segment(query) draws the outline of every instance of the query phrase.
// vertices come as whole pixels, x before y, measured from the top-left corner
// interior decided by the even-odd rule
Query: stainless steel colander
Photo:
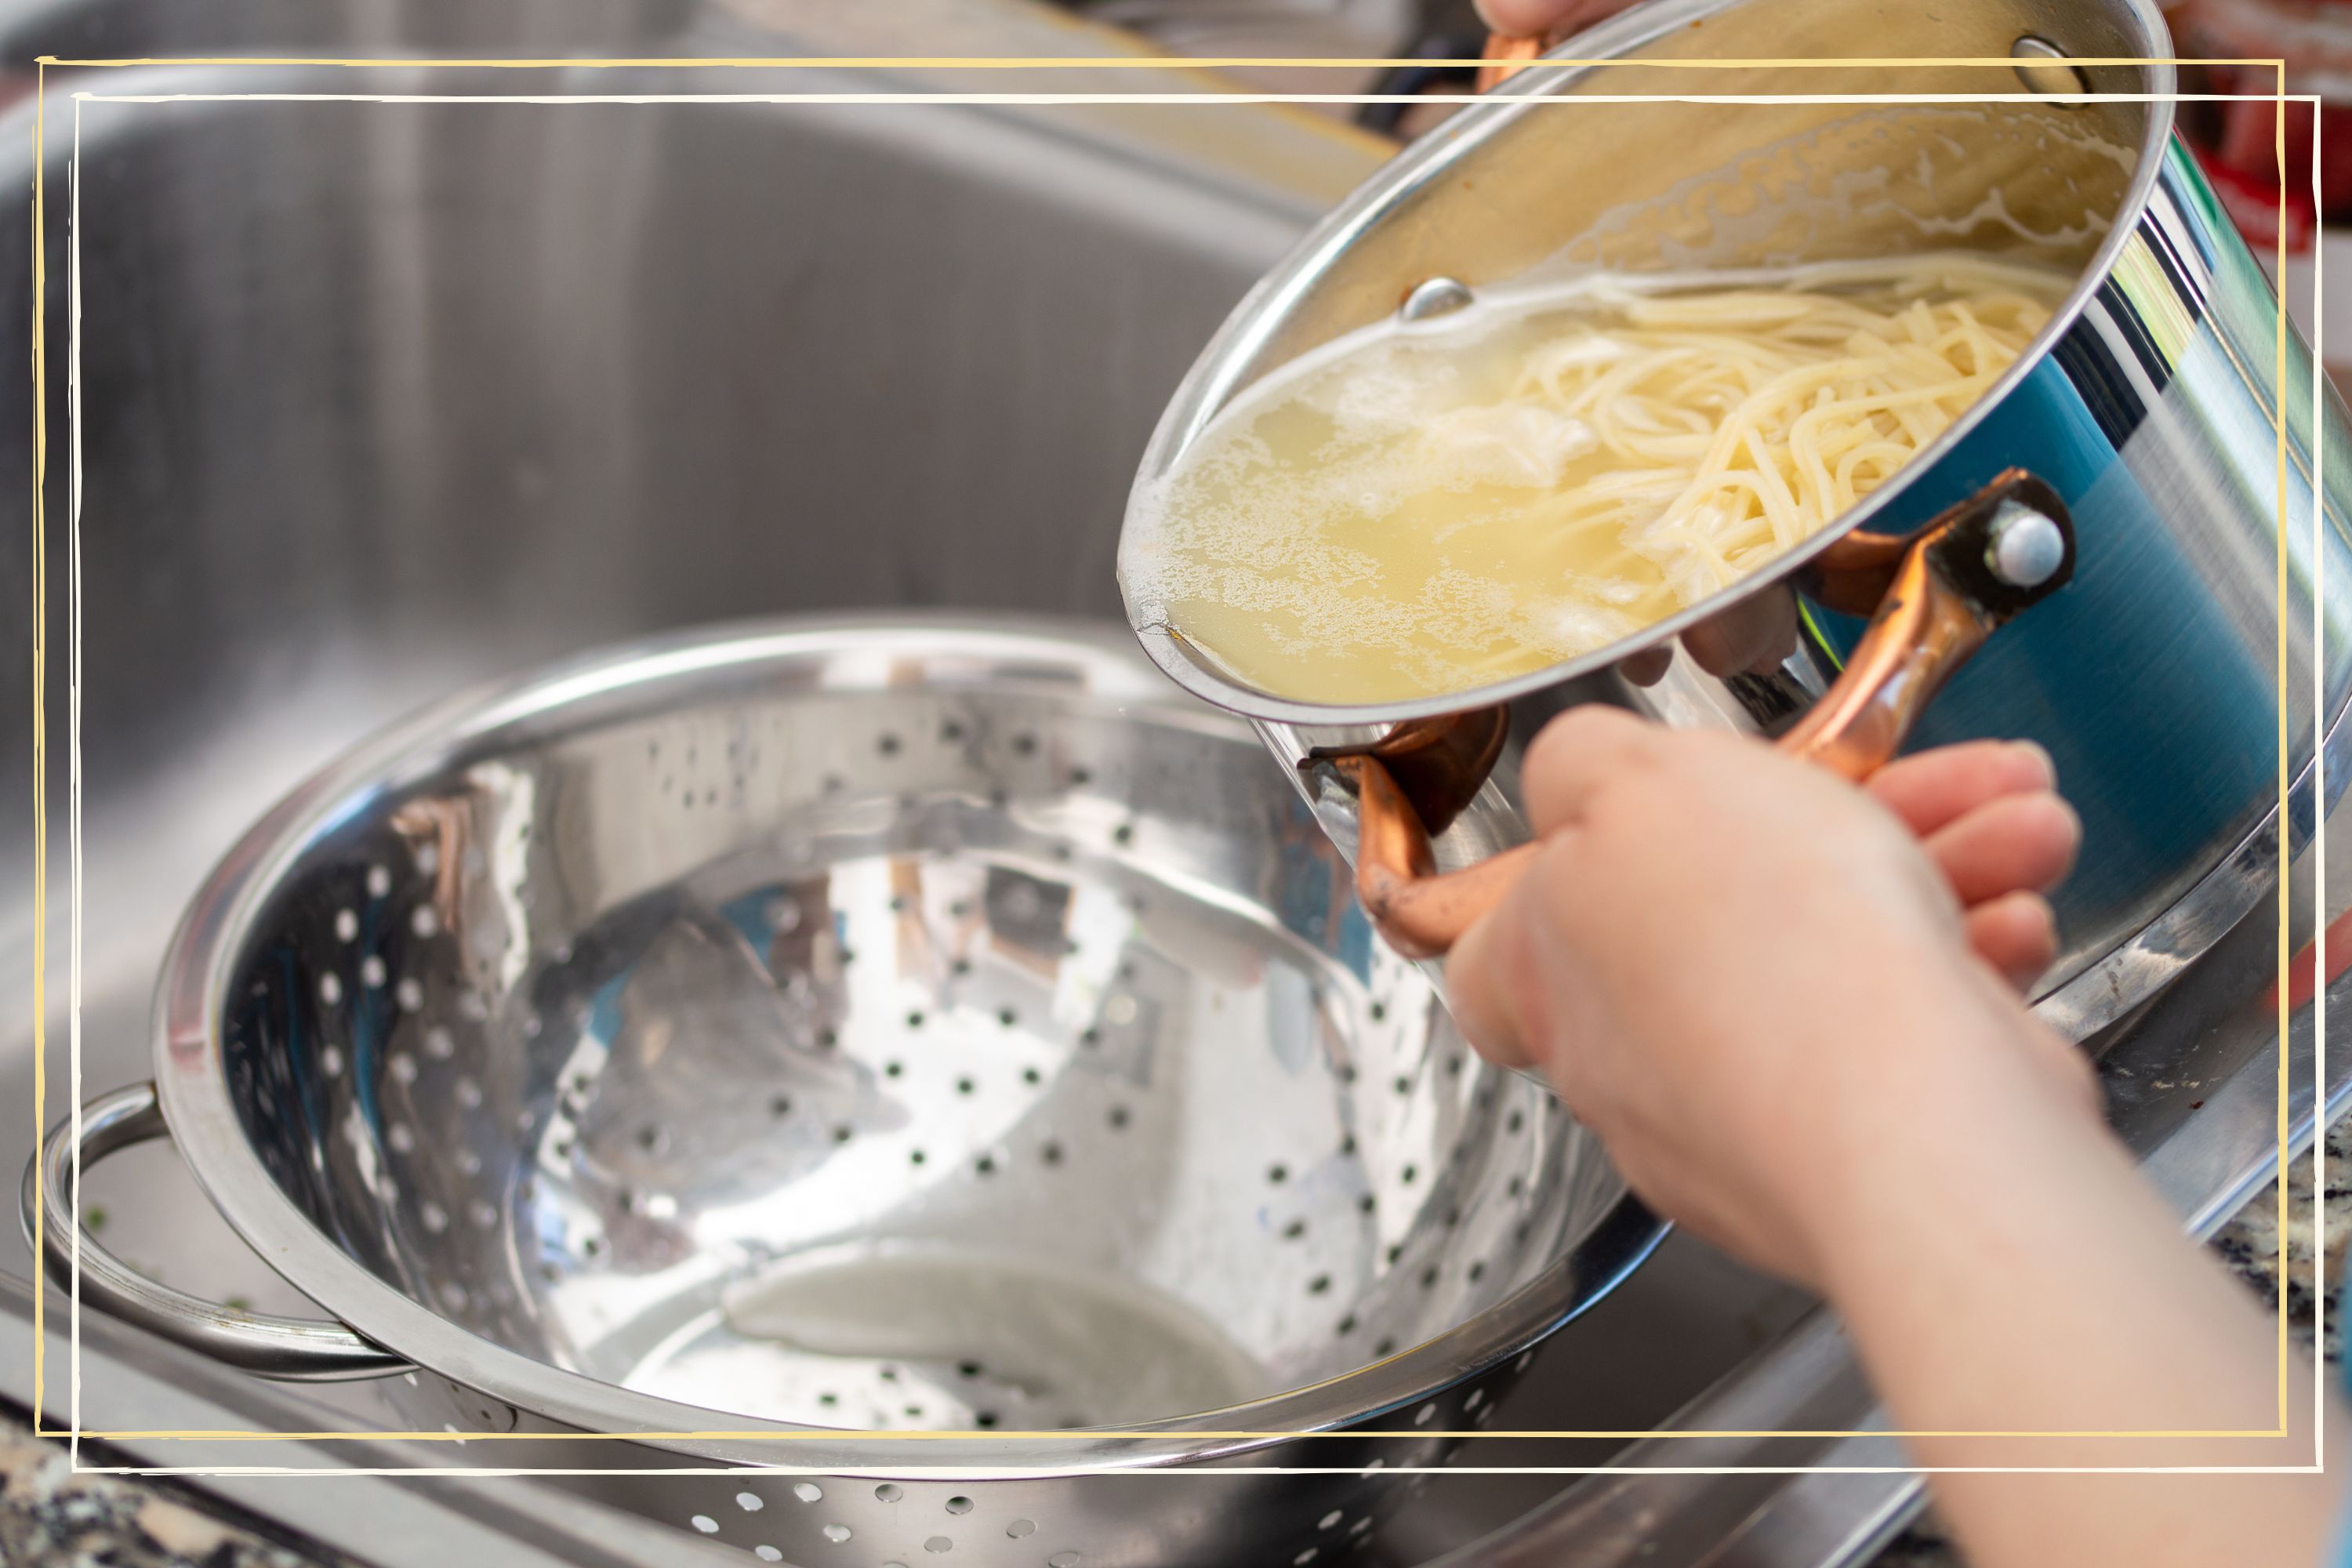
[[[1639,1261],[1660,1231],[1549,1095],[1465,1050],[1421,973],[1371,938],[1343,862],[1246,729],[1174,693],[1117,632],[835,622],[737,628],[579,663],[434,710],[310,782],[237,845],[193,904],[169,956],[158,1002],[157,1079],[85,1109],[82,1160],[165,1129],[239,1234],[340,1323],[261,1319],[176,1296],[79,1240],[82,1299],[269,1376],[408,1375],[401,1404],[431,1433],[621,1433],[628,1442],[569,1442],[569,1462],[604,1471],[694,1467],[700,1474],[583,1481],[698,1533],[801,1564],[1305,1563],[1370,1538],[1386,1500],[1379,1466],[1431,1462],[1492,1408],[1496,1380]],[[1346,1468],[1345,1474],[1122,1478],[1110,1472],[1197,1464]],[[70,1205],[71,1138],[53,1135],[42,1157],[51,1215]],[[49,1256],[68,1268],[68,1226],[52,1218]]]

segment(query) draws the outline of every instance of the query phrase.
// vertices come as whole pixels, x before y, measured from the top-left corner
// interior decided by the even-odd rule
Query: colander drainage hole
[[[1024,1085],[1034,1087],[1042,1083],[1042,1074],[1035,1067],[1023,1068],[1021,1076]]]
[[[1377,1023],[1384,1020],[1387,1013],[1386,1003],[1376,1000],[1370,1005],[1369,1010],[1371,1020]]]
[[[1024,732],[1013,736],[1012,745],[1016,754],[1026,755],[1034,753],[1038,746],[1034,735]]]
[[[1036,1527],[1034,1521],[1026,1519],[1017,1519],[1009,1522],[1005,1532],[1008,1537],[1013,1539],[1024,1539],[1034,1533]]]
[[[1055,1555],[1047,1559],[1048,1568],[1081,1568],[1084,1560],[1080,1554],[1075,1552],[1066,1552]]]
[[[749,1491],[740,1491],[735,1495],[735,1500],[739,1508],[747,1512],[760,1511],[764,1506],[763,1500],[756,1494]]]
[[[707,1534],[717,1532],[719,1526],[716,1520],[708,1515],[697,1514],[690,1518],[690,1523],[696,1531]]]
[[[1315,1561],[1318,1554],[1318,1548],[1309,1547],[1297,1553],[1293,1560],[1294,1568],[1302,1568]]]
[[[970,1095],[976,1091],[976,1083],[973,1079],[966,1077],[957,1079],[955,1088],[958,1094]]]
[[[782,1555],[780,1550],[769,1544],[760,1544],[753,1548],[753,1554],[763,1562],[777,1563],[782,1562]]]
[[[358,923],[355,912],[348,909],[339,910],[334,919],[334,930],[338,939],[345,942],[351,942],[356,939],[358,932]]]
[[[998,1425],[999,1417],[996,1413],[988,1411],[975,1412],[974,1421],[977,1426],[984,1429],[992,1428]],[[1083,1425],[1074,1421],[1071,1425]]]
[[[919,1029],[923,1026],[925,1020],[925,1014],[920,1011],[911,1011],[906,1015],[906,1022],[908,1028]]]
[[[830,1392],[821,1392],[818,1395],[818,1404],[822,1406],[830,1408],[838,1405],[838,1397],[836,1394]]]
[[[1042,1147],[1040,1153],[1042,1161],[1048,1165],[1057,1165],[1061,1163],[1064,1152],[1061,1145],[1055,1142],[1048,1142]]]
[[[1335,1332],[1341,1337],[1347,1336],[1353,1331],[1357,1325],[1356,1319],[1351,1315],[1342,1317],[1336,1326]]]
[[[875,1496],[877,1500],[886,1503],[892,1503],[901,1500],[904,1494],[902,1489],[894,1483],[883,1483],[875,1488]]]
[[[927,1160],[927,1153],[922,1149],[914,1149],[909,1152],[909,1160],[911,1164],[919,1166],[925,1163]]]
[[[900,740],[895,733],[884,732],[877,737],[877,750],[883,755],[895,755],[900,747]]]
[[[1286,1226],[1282,1234],[1286,1239],[1295,1240],[1302,1238],[1306,1233],[1307,1226],[1304,1219],[1294,1219]]]
[[[965,1361],[958,1363],[958,1373],[967,1379],[980,1377],[983,1370],[982,1364],[973,1361]]]
[[[1265,1174],[1269,1184],[1279,1184],[1286,1180],[1288,1173],[1285,1165],[1277,1163],[1270,1167]]]
[[[770,1109],[772,1115],[779,1117],[786,1116],[791,1112],[793,1102],[788,1096],[778,1095],[772,1098],[770,1104]]]
[[[903,1072],[903,1064],[894,1060],[887,1062],[884,1067],[884,1073],[886,1077],[893,1079],[900,1077]]]
[[[795,1498],[805,1503],[812,1503],[822,1500],[824,1494],[822,1489],[814,1483],[803,1481],[794,1485],[792,1489]]]
[[[946,1510],[950,1513],[959,1515],[970,1512],[973,1507],[972,1500],[967,1496],[959,1495],[949,1498],[945,1504]]]
[[[1318,1275],[1309,1281],[1307,1288],[1309,1295],[1321,1295],[1328,1291],[1332,1282],[1328,1275]]]
[[[837,1522],[824,1524],[822,1532],[828,1541],[836,1544],[848,1542],[852,1537],[853,1532],[849,1527]]]
[[[926,1552],[935,1553],[945,1553],[951,1551],[953,1543],[950,1538],[944,1536],[935,1536],[926,1540],[924,1545]]]
[[[975,1160],[975,1169],[978,1174],[984,1176],[992,1174],[996,1167],[992,1156],[983,1155]]]
[[[1115,1106],[1109,1110],[1108,1118],[1108,1124],[1114,1131],[1126,1129],[1129,1120],[1129,1113],[1125,1107]]]

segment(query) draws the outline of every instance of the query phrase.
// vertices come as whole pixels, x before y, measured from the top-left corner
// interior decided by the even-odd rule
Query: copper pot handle
[[[1490,33],[1482,52],[1483,63],[1475,75],[1475,90],[1481,93],[1487,92],[1563,40],[1567,35],[1512,37],[1497,33]]]
[[[1935,692],[2008,620],[2050,595],[2072,577],[2075,549],[2071,520],[2062,500],[2042,480],[2013,468],[1905,542],[1867,535],[1843,552],[1825,552],[1816,580],[1836,584],[1835,598],[1853,599],[1864,584],[1884,582],[1874,616],[1836,682],[1777,743],[1858,784],[1895,757]],[[1315,749],[1299,766],[1328,771],[1343,781],[1358,803],[1357,892],[1376,930],[1399,952],[1416,960],[1442,956],[1476,920],[1496,905],[1529,863],[1538,847],[1526,843],[1454,872],[1436,873],[1431,842],[1473,798],[1501,753],[1508,717],[1496,708],[1404,724],[1370,745]]]

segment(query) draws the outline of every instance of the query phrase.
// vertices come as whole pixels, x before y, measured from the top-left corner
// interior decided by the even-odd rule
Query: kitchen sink
[[[148,995],[173,920],[216,854],[277,795],[347,744],[425,700],[544,659],[700,621],[802,611],[944,606],[1120,619],[1112,558],[1127,489],[1153,422],[1201,345],[1249,285],[1388,149],[1328,120],[1270,107],[218,101],[220,93],[827,91],[971,85],[911,75],[569,69],[533,74],[163,66],[48,75],[46,773],[49,824],[44,1119],[69,1106],[69,889],[80,886],[80,1085],[89,1093],[148,1076]],[[1804,1302],[1695,1244],[1676,1241],[1539,1365],[1502,1425],[1646,1429],[1796,1318]],[[268,1311],[307,1309],[224,1225],[167,1146],[148,1145],[92,1172],[86,1201],[111,1247],[171,1285]],[[1468,1476],[1435,1488],[1382,1548],[1401,1563],[1428,1557],[1549,1495],[1543,1479]],[[647,15],[688,35],[635,47],[682,54],[820,51],[767,29],[782,7],[669,7]],[[34,1146],[36,1053],[28,1005],[0,1028],[0,1170],[18,1171]],[[30,820],[30,647],[9,639],[0,816]],[[76,9],[88,47],[134,52],[222,47],[219,38],[173,39],[151,13]],[[1100,47],[1059,21],[965,2],[958,14],[1001,17],[992,53]],[[1474,1444],[1476,1465],[1598,1462],[1619,1444],[1556,1445]],[[17,901],[0,919],[0,961],[21,1004],[33,963],[32,910]],[[33,595],[28,530],[0,542],[0,576],[21,605]],[[0,148],[28,184],[32,106],[19,100]],[[69,862],[68,740],[78,724],[82,858]],[[17,376],[0,387],[0,428],[28,429],[30,387]],[[82,428],[69,456],[68,340],[77,315]],[[12,886],[30,885],[32,843],[19,827],[0,847]],[[0,263],[0,298],[28,297],[27,245]],[[14,494],[34,483],[21,437],[0,453]],[[311,1391],[364,1426],[367,1392]],[[33,353],[21,310],[0,326],[17,365]],[[30,1272],[23,1241],[0,1227],[0,1270]],[[73,105],[71,91],[200,96]],[[79,231],[79,310],[71,303],[68,212]]]
[[[217,853],[279,794],[354,740],[456,687],[639,635],[729,617],[917,605],[1121,619],[1111,566],[1127,489],[1156,416],[1203,342],[1249,285],[1388,150],[1330,119],[1269,105],[730,102],[520,103],[518,95],[971,89],[942,69],[446,70],[157,65],[48,74],[45,135],[47,448],[40,576],[28,528],[0,533],[0,593],[42,607],[47,929],[22,898],[0,910],[0,1170],[14,1174],[71,1100],[149,1076],[148,994],[174,918]],[[1122,47],[1045,11],[974,0],[855,8],[800,0],[668,0],[661,5],[516,5],[501,26],[407,4],[246,7],[247,30],[197,29],[183,7],[130,4],[0,7],[0,161],[16,189],[31,183],[34,53],[294,52],[678,55],[1068,54]],[[1868,1413],[1828,1325],[1802,1298],[1680,1237],[1553,1343],[1495,1426],[1647,1432],[1707,1397],[1727,1426],[1840,1426]],[[306,1308],[224,1225],[167,1146],[145,1146],[91,1173],[85,1202],[114,1249],[171,1285],[262,1310]],[[1554,1498],[1559,1481],[1470,1469],[1604,1463],[1626,1443],[1475,1441],[1378,1547],[1379,1562],[1425,1563]],[[0,873],[32,885],[33,646],[12,636],[0,657]],[[991,73],[989,90],[1198,91],[1197,77],[1134,71]],[[2241,1187],[2258,1120],[2174,1184],[2193,1215]],[[1843,1501],[1847,1546],[1885,1536],[1916,1496],[1895,1482]],[[2142,1147],[2158,1152],[2196,1106],[2134,1101]],[[442,93],[487,102],[268,101],[217,94]],[[34,451],[20,433],[0,443],[0,492],[32,491]],[[29,298],[31,245],[0,247],[0,300]],[[372,1405],[361,1384],[300,1395],[362,1427]],[[0,360],[31,363],[30,313],[0,310]],[[0,377],[0,429],[31,429],[31,385]],[[1588,1486],[1600,1556],[1638,1538]],[[70,1058],[74,889],[79,889],[79,1077]],[[0,1227],[0,1272],[31,1272],[14,1226]],[[44,940],[42,1045],[26,984]],[[2222,992],[2259,968],[2260,946],[2242,943]],[[2260,1060],[2261,1040],[2239,1029],[2229,1068]],[[1776,1403],[1761,1366],[1813,1392]],[[1759,1509],[1713,1491],[1716,1519]],[[2221,1050],[2204,1021],[2173,1031]],[[1692,1463],[1756,1462],[1693,1447]],[[158,100],[76,102],[76,90]]]

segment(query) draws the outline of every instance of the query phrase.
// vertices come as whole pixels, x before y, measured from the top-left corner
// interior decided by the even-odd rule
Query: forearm
[[[2305,1466],[2312,1462],[2314,1400],[2308,1364],[2291,1357],[2284,1385],[2285,1436],[2220,1436],[2275,1433],[2283,1423],[2276,1324],[2182,1234],[2178,1221],[2105,1130],[2033,1090],[2029,1078],[1992,1047],[1939,1070],[1930,1089],[1946,1097],[1931,1127],[1887,1140],[1888,1155],[1849,1186],[1824,1256],[1826,1282],[1898,1425],[1923,1467]],[[2337,1507],[2334,1483],[2317,1475],[1943,1475],[1935,1478],[1937,1496],[1979,1568],[2124,1568],[2247,1562],[2317,1565]],[[2340,1415],[2330,1426],[2331,1448],[2343,1454]]]

